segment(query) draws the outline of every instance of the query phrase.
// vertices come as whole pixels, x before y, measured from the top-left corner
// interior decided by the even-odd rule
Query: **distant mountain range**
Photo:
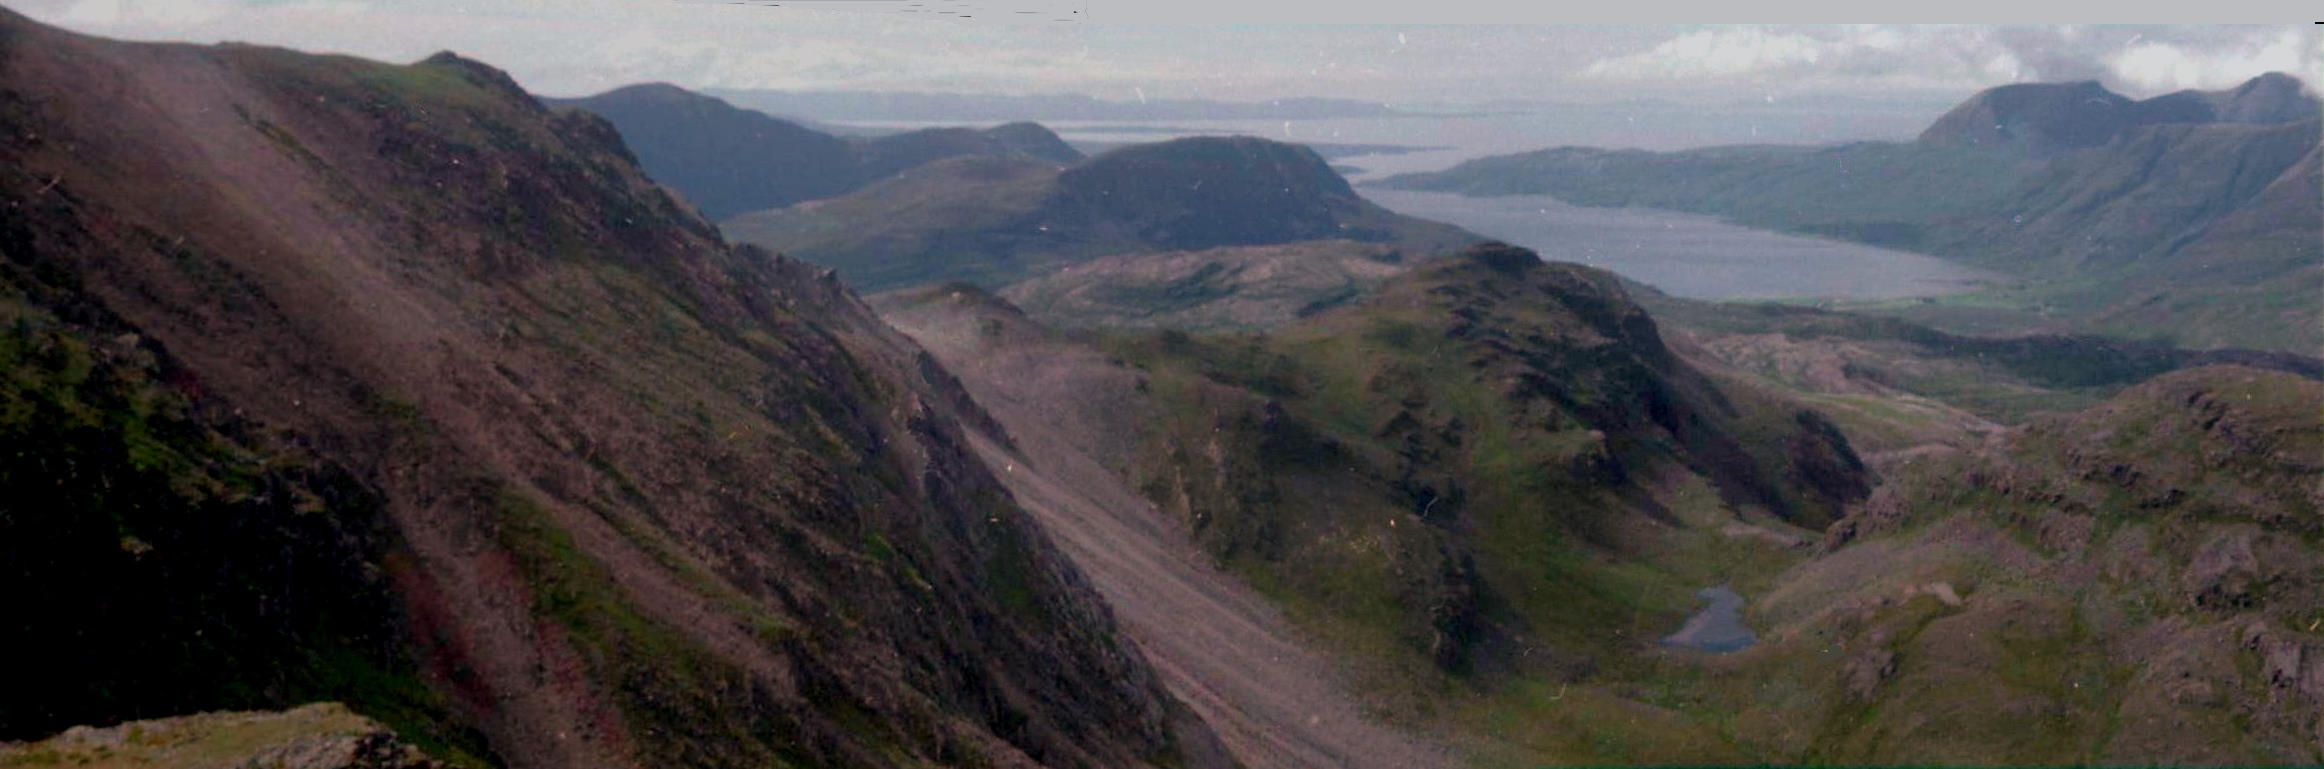
[[[1083,155],[1038,124],[1018,122],[987,129],[946,128],[919,130],[872,138],[840,137],[664,83],[630,86],[583,98],[541,100],[548,105],[590,110],[612,122],[641,163],[658,180],[678,190],[712,219],[846,193],[902,170],[944,158],[966,155],[1023,157],[1061,163],[1081,161]]]
[[[2224,123],[2257,124],[2299,123],[2319,119],[2318,99],[2304,93],[2298,79],[2281,73],[2268,73],[2229,90],[2211,92],[2186,90],[2137,101],[2112,92],[2095,81],[2016,84],[1989,89],[1961,104],[1936,121],[1918,139],[1924,143],[1945,146],[2016,148],[2035,158],[2050,158],[2075,150],[2100,146],[2131,130],[2145,125]]]
[[[2050,327],[2158,337],[2189,345],[2266,347],[2315,354],[2324,341],[2324,214],[2317,202],[2319,103],[2290,76],[2272,73],[2225,92],[2186,91],[2135,102],[2092,83],[2010,85],[1980,93],[1935,122],[1914,142],[1807,147],[1721,147],[1670,153],[1564,148],[1478,159],[1444,171],[1387,178],[1381,186],[1480,195],[1545,194],[1580,205],[1655,207],[1725,216],[1737,223],[1837,237],[1934,254],[2017,274],[2024,282],[1980,293],[1890,306],[1889,310],[1968,330]]]
[[[1081,94],[1012,95],[847,91],[801,91],[714,89],[707,92],[745,107],[824,121],[931,121],[954,122],[1050,121],[1125,121],[1227,119],[1291,120],[1394,117],[1407,114],[1377,102],[1324,98],[1290,98],[1253,102],[1183,99],[1104,100]]]

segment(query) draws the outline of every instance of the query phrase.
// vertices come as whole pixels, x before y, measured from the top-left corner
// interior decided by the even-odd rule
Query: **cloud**
[[[1640,96],[1723,103],[1736,97],[1824,93],[1943,102],[1991,85],[2028,80],[2099,79],[2134,94],[2188,86],[2221,87],[2269,69],[2287,69],[2317,85],[2318,34],[2288,27],[1668,26],[1268,26],[1059,24],[1019,26],[914,20],[887,14],[639,0],[8,0],[32,17],[93,34],[144,40],[243,41],[406,62],[446,48],[502,67],[529,89],[555,95],[581,94],[653,79],[699,88],[934,90],[1004,93],[1082,92],[1109,98],[1196,96],[1235,99],[1312,95],[1408,102],[1623,99]],[[1085,0],[1012,0],[1071,8]]]
[[[1728,28],[1690,32],[1639,53],[1597,60],[1589,64],[1582,73],[1589,77],[1623,80],[1711,77],[1720,78],[1793,72],[1812,67],[1834,46],[1805,34],[1776,32],[1758,28]]]
[[[2300,77],[2312,93],[2324,84],[2324,36],[2300,30],[2287,29],[2271,36],[2263,36],[2224,46],[2200,47],[2160,41],[2134,40],[2105,60],[2112,77],[2127,86],[2148,91],[2226,88],[2265,72],[2280,71]]]
[[[2022,81],[2098,80],[2137,96],[2184,88],[2223,88],[2272,70],[2298,74],[2313,87],[2324,77],[2324,36],[2307,27],[2232,27],[2210,26],[2124,27],[1853,26],[1849,27],[1730,27],[1685,31],[1642,50],[1598,58],[1579,70],[1580,79],[1645,86],[1690,82],[1705,86],[1751,84],[1789,88],[1966,90]]]

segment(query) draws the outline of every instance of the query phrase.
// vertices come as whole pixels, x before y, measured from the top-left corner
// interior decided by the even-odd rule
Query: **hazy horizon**
[[[1080,94],[1103,100],[1200,99],[1249,102],[1285,98],[1333,98],[1408,105],[1665,101],[1702,108],[1799,100],[1929,103],[1956,101],[1984,88],[2014,82],[2094,79],[2135,98],[2186,88],[2222,88],[2268,71],[2287,71],[2315,86],[2324,71],[2324,36],[2309,26],[2184,26],[1216,25],[959,23],[866,12],[622,0],[417,0],[391,5],[363,0],[25,0],[12,5],[34,19],[88,34],[139,40],[239,41],[405,62],[445,49],[494,64],[538,94],[575,97],[641,82],[668,82],[694,90],[872,91],[1017,95]]]

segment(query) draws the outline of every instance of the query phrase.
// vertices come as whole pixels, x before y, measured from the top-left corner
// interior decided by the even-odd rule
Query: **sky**
[[[1714,105],[1743,99],[1820,98],[1947,100],[2009,82],[2097,79],[2126,94],[2141,97],[2184,88],[2224,88],[2271,69],[2324,83],[2324,35],[2313,26],[1583,26],[1380,24],[1104,24],[1107,0],[999,0],[1038,10],[1026,24],[933,20],[900,14],[654,0],[8,0],[16,10],[48,23],[91,34],[142,40],[244,41],[405,62],[447,49],[499,66],[537,94],[582,95],[636,82],[665,81],[693,88],[1082,93],[1107,99],[1337,97],[1401,104],[1604,101],[1641,98]],[[1099,22],[1053,22],[1086,8]],[[824,7],[883,7],[880,2],[823,3]]]

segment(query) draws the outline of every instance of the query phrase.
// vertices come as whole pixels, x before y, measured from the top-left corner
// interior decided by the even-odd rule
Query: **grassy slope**
[[[1010,285],[1000,293],[1033,317],[1057,327],[1174,328],[1185,330],[1254,330],[1274,327],[1362,298],[1386,279],[1408,268],[1407,255],[1392,246],[1333,240],[1270,246],[1235,247],[1159,254],[1126,254],[1098,259]]]
[[[1622,333],[1585,310],[1591,272],[1548,268],[1580,281],[1541,296],[1441,264],[1424,267],[1363,302],[1265,333],[1106,332],[1089,337],[1144,374],[1121,422],[1142,427],[1119,464],[1221,564],[1281,606],[1319,648],[1333,651],[1389,720],[1440,730],[1486,767],[1556,763],[2313,761],[2314,690],[2324,693],[2324,672],[2267,683],[2285,642],[2324,650],[2305,630],[2314,600],[2314,500],[2301,496],[2315,464],[2319,387],[2311,378],[2240,368],[2182,368],[2237,359],[2091,338],[1968,339],[1889,319],[1771,305],[1746,307],[1647,298],[1687,332],[1672,341],[1744,414],[1727,424],[1760,445],[1780,445],[1786,411],[1810,403],[1879,457],[1884,483],[1822,552],[1782,544],[1819,535],[1723,497],[1719,484],[1679,462],[1642,460],[1640,424],[1629,425],[1629,449],[1585,395],[1631,404],[1650,397],[1609,375],[1618,357],[1534,356],[1520,369],[1496,366],[1490,350],[1590,349],[1589,337]],[[1694,608],[1693,589],[1724,582],[1745,595],[1762,646],[1722,657],[1673,652],[1652,644]],[[1545,409],[1506,377],[1529,369],[1576,396],[1573,406]],[[1466,312],[1496,343],[1449,334]],[[2314,360],[2252,357],[2314,376]],[[2255,618],[2271,630],[2247,647],[2238,634]],[[1617,454],[1625,473],[1606,475],[1601,459]]]
[[[1824,724],[1801,745],[1807,757],[1846,761],[2309,763],[2324,754],[2315,726],[2324,684],[2298,661],[2324,644],[2311,628],[2324,584],[2315,556],[2321,525],[2312,488],[2324,437],[2324,384],[2286,375],[2231,366],[2168,374],[2082,412],[2046,417],[2010,434],[1992,450],[1936,456],[1893,471],[1890,484],[1834,535],[1837,549],[1788,574],[1760,612],[1769,623],[1794,622],[1794,634],[1735,664],[1743,679],[1782,680],[1799,657],[1838,647],[1847,658],[1842,699],[1824,704]],[[1907,587],[1945,581],[1964,599],[1955,605]],[[1780,706],[1736,688],[1727,704],[1746,711]],[[1964,741],[1962,734],[1991,734],[1994,740]],[[1803,700],[1794,716],[1819,707]]]
[[[1327,648],[1339,650],[1390,712],[1458,734],[1480,764],[1767,761],[2045,763],[2165,760],[2305,763],[2318,754],[2312,731],[2324,681],[2268,677],[2269,648],[2324,648],[2306,629],[2318,600],[2316,503],[2304,485],[2313,478],[2324,390],[2311,379],[2243,368],[2201,368],[2165,376],[2084,412],[2044,417],[2003,436],[2001,453],[1962,455],[1958,449],[1882,463],[1888,481],[1833,553],[1813,555],[1721,532],[1738,517],[1699,476],[1659,477],[1653,497],[1674,521],[1631,536],[1607,531],[1622,502],[1565,485],[1540,471],[1572,459],[1500,412],[1502,397],[1435,376],[1413,391],[1369,387],[1401,359],[1438,372],[1462,362],[1382,343],[1398,326],[1393,313],[1367,316],[1374,333],[1195,338],[1129,337],[1112,347],[1148,367],[1160,399],[1188,404],[1168,442],[1247,463],[1267,478],[1216,470],[1231,499],[1179,503],[1213,554],[1283,606]],[[1459,545],[1469,535],[1487,617],[1505,624],[1530,661],[1469,679],[1430,664],[1431,636],[1416,630],[1412,609],[1442,598],[1413,584],[1414,550]],[[1466,491],[1456,524],[1432,526],[1381,484],[1406,448],[1381,440],[1380,420],[1415,403],[1476,419],[1445,478]],[[1693,586],[1724,582],[1753,598],[1752,622],[1769,640],[1758,648],[1721,658],[1654,652],[1646,641],[1675,627]],[[1342,453],[1304,466],[1270,454],[1270,433],[1220,411],[1266,414],[1269,401],[1310,425]],[[1183,448],[1164,473],[1197,474],[1204,461]],[[1184,482],[1153,487],[1158,499],[1188,498]],[[1953,606],[1928,587],[1940,582],[1967,599]],[[1222,381],[1253,394],[1219,402]],[[2267,629],[2253,645],[2237,634],[2254,622]]]
[[[1619,305],[1599,306],[1614,280],[1580,268],[1543,266],[1530,278],[1494,275],[1492,269],[1459,264],[1425,269],[1370,300],[1267,336],[1115,335],[1107,349],[1147,371],[1146,386],[1166,411],[1147,417],[1146,448],[1128,470],[1167,511],[1187,517],[1199,542],[1223,564],[1280,603],[1327,648],[1344,652],[1364,685],[1397,717],[1450,729],[1489,765],[1739,760],[1748,756],[1695,717],[1644,701],[1635,688],[1652,668],[1654,639],[1676,627],[1701,586],[1724,583],[1752,592],[1803,554],[1777,542],[1804,534],[1749,497],[1740,477],[1701,467],[1710,445],[1672,436],[1643,415],[1618,413],[1647,387],[1677,387],[1669,396],[1698,403],[1709,383],[1647,384],[1623,359]],[[1783,447],[1796,427],[1779,398],[1738,386],[1720,386],[1726,411],[1699,415],[1755,446]],[[1477,341],[1447,335],[1448,308],[1484,308]],[[1445,300],[1439,289],[1507,291],[1505,300]],[[1504,342],[1549,358],[1501,359],[1495,349]],[[1786,458],[1775,455],[1754,471],[1783,477]],[[1511,386],[1530,371],[1554,383]],[[1788,496],[1797,516],[1811,504]]]

